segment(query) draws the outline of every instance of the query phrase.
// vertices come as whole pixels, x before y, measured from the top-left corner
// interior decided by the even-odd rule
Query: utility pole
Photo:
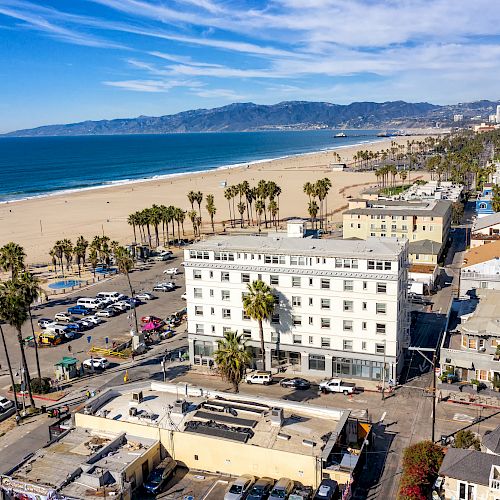
[[[436,410],[436,363],[437,357],[435,351],[433,355],[432,372],[432,442],[435,443],[435,430]]]
[[[385,399],[385,388],[386,368],[386,342],[384,339],[384,355],[383,360],[382,379],[382,391],[381,389],[382,397],[382,401],[386,400]]]

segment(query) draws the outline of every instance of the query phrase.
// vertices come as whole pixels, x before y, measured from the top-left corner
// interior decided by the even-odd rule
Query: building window
[[[299,277],[292,277],[292,287],[300,287],[301,285],[301,278]]]
[[[309,316],[309,325],[313,325],[313,317]]]
[[[224,328],[223,326],[222,332],[223,330],[223,335],[232,331],[232,327],[226,326]]]
[[[344,340],[343,343],[343,350],[346,351],[352,351],[353,349],[353,341],[351,340]]]
[[[271,323],[274,324],[279,324],[280,322],[280,318],[279,313],[274,313],[276,314],[272,314],[271,319]]]
[[[343,285],[344,292],[345,291],[353,291],[353,281],[351,280],[344,280]]]
[[[222,290],[221,293],[221,299],[224,301],[226,301],[230,300],[230,291],[228,290]]]
[[[353,301],[344,301],[343,304],[343,308],[344,312],[352,312],[353,310]]]
[[[309,344],[313,344],[314,343],[314,339],[313,336],[309,336],[308,339]]]
[[[361,346],[362,350],[366,350],[367,348],[367,343],[366,341],[362,341],[362,342]]]
[[[285,256],[283,255],[265,255],[264,258],[264,262],[268,264],[270,263],[273,264],[285,264]]]
[[[246,340],[250,340],[251,338],[251,330],[249,329],[243,329],[242,332],[242,337]]]
[[[198,316],[203,316],[203,307],[201,306],[195,306],[195,315]]]
[[[214,290],[212,289],[209,290],[209,295],[210,297],[214,297]]]
[[[293,326],[301,326],[301,316],[296,315],[292,315],[292,320]]]
[[[343,260],[340,258],[335,258],[335,268],[342,268],[343,266]],[[351,226],[352,228],[352,225]]]
[[[386,325],[381,323],[376,323],[376,333],[379,334],[385,334],[386,332]]]
[[[215,313],[215,308],[213,307],[209,308],[211,309],[211,315],[214,315]]]
[[[365,281],[363,281],[363,290],[366,290],[367,288],[367,282]]]
[[[294,334],[292,338],[293,338],[293,344],[298,344],[298,345],[302,344],[302,337],[303,336]]]
[[[193,279],[200,280],[202,279],[202,274],[201,270],[193,270]]]
[[[353,321],[351,320],[343,320],[343,330],[346,331],[352,331],[353,329]]]
[[[367,302],[362,302],[362,310],[366,311],[367,309]]]
[[[330,346],[330,338],[328,337],[321,337],[321,347],[324,347],[329,348]]]
[[[366,330],[367,328],[367,323],[368,322],[364,321],[362,323],[362,330]]]
[[[385,354],[385,344],[375,344],[375,350],[376,354]]]
[[[197,356],[206,356],[211,357],[213,354],[213,343],[209,341],[205,341],[195,340],[194,343],[194,354]]]
[[[483,281],[481,282],[480,283],[480,288],[483,289],[487,289],[488,287],[488,282]]]
[[[213,271],[209,271],[209,275],[210,279],[212,279],[214,275]]]
[[[222,315],[224,319],[230,319],[231,317],[231,310],[229,309],[222,309]]]
[[[296,307],[300,307],[301,305],[301,297],[299,296],[292,296],[292,306]]]
[[[279,285],[279,279],[278,275],[271,275],[270,278],[270,284],[273,285]]]
[[[471,484],[459,481],[458,484],[458,500],[476,500],[476,489],[474,484]]]
[[[211,325],[211,330],[212,334],[215,334],[215,325]]]
[[[324,371],[325,369],[325,356],[321,355],[315,355],[311,354],[309,357],[309,369],[312,370]]]
[[[305,258],[302,256],[291,256],[290,259],[290,265],[305,265]]]
[[[376,303],[376,313],[379,314],[386,314],[386,303]]]
[[[328,279],[321,279],[321,289],[329,289],[330,287],[330,280]]]
[[[330,299],[322,298],[321,301],[321,309],[325,309],[329,310],[330,308]]]
[[[196,324],[196,334],[203,334],[204,332],[204,325],[202,324]]]
[[[387,293],[387,285],[386,283],[378,282],[377,281],[376,288],[377,293]]]
[[[321,328],[325,329],[329,329],[331,325],[331,321],[330,318],[321,318]]]
[[[477,346],[476,339],[471,338],[471,339],[468,340],[468,348],[471,349],[477,349]]]
[[[313,286],[313,278],[309,278],[309,286]]]
[[[391,270],[392,268],[392,263],[389,261],[385,261],[384,264],[384,270]]]
[[[241,279],[242,283],[249,283],[250,281],[250,274],[246,273],[244,273],[241,275]]]
[[[200,288],[194,288],[193,293],[194,291],[194,298],[202,298],[202,289]]]
[[[246,312],[243,308],[242,313],[242,320],[250,320],[251,318]]]
[[[309,306],[313,306],[313,298],[311,297],[309,297],[308,304],[309,302]]]
[[[221,272],[221,282],[228,282],[230,281],[229,277],[229,273],[227,272]]]
[[[234,255],[233,253],[223,252],[214,252],[214,260],[219,261],[234,261]]]

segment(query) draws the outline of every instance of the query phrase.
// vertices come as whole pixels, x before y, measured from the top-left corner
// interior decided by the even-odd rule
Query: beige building
[[[419,264],[437,264],[447,240],[451,224],[451,202],[444,200],[406,201],[395,201],[355,199],[349,202],[349,208],[343,214],[343,239],[360,239],[365,240],[370,237],[390,237],[407,238],[409,242],[410,263]]]

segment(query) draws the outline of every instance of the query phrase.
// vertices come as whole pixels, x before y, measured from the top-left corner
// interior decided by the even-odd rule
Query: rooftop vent
[[[316,444],[315,442],[310,440],[304,439],[303,439],[302,444],[305,446],[313,448]]]
[[[271,409],[271,425],[276,426],[281,426],[283,421],[283,409],[281,408],[276,407]]]

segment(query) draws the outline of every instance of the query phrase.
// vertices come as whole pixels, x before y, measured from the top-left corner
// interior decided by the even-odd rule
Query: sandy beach
[[[364,188],[377,183],[373,172],[331,172],[328,167],[329,163],[338,161],[333,157],[336,150],[344,162],[349,162],[358,150],[370,150],[375,151],[389,148],[391,141],[405,144],[409,140],[422,140],[420,136],[391,138],[373,143],[308,154],[237,167],[214,170],[196,174],[189,174],[162,179],[81,191],[0,204],[0,246],[9,241],[15,241],[25,248],[28,264],[48,263],[50,259],[48,253],[57,239],[68,238],[74,242],[80,234],[89,239],[103,233],[125,245],[133,241],[132,227],[127,224],[128,214],[155,204],[173,205],[187,210],[191,208],[186,195],[191,190],[203,192],[205,196],[210,193],[214,194],[217,211],[215,221],[227,220],[229,216],[228,202],[224,197],[223,181],[229,186],[247,180],[252,186],[262,179],[275,181],[282,189],[280,200],[280,217],[307,216],[307,198],[303,191],[303,184],[308,181],[313,182],[320,178],[329,177],[332,182],[332,188],[328,197],[328,212],[335,212],[330,220],[341,220],[341,207],[346,205],[348,196],[356,197]],[[203,200],[202,213],[204,225],[208,228],[209,220]],[[190,220],[185,220],[186,231],[191,229]]]

